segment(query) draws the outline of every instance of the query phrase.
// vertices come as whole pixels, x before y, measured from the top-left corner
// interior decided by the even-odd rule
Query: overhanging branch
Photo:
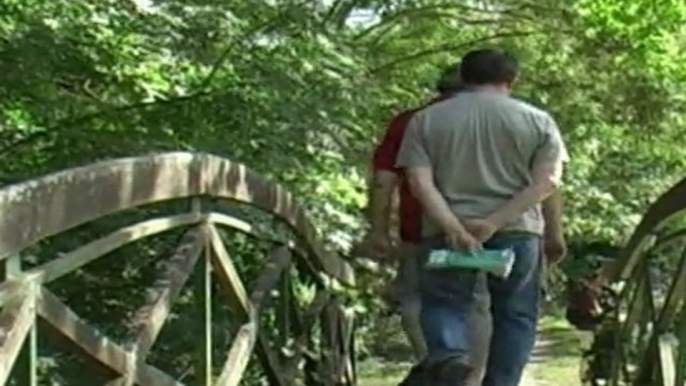
[[[531,36],[543,32],[539,31],[513,31],[515,32],[498,33],[465,42],[454,44],[443,44],[424,50],[413,53],[396,59],[387,63],[383,64],[368,71],[367,75],[373,75],[401,64],[411,61],[417,60],[425,57],[442,53],[448,51],[459,50],[474,45],[497,39]]]
[[[183,103],[208,96],[222,94],[218,92],[205,91],[197,93],[165,99],[160,99],[152,101],[138,102],[122,106],[113,107],[74,117],[70,117],[60,120],[55,124],[41,131],[35,132],[23,138],[14,141],[0,148],[0,156],[14,149],[44,138],[67,127],[71,127],[78,126],[92,120],[112,114],[123,113],[148,108],[153,106],[170,105],[179,103]]]
[[[413,8],[405,9],[392,14],[379,22],[364,29],[352,39],[359,40],[369,35],[375,31],[388,25],[393,24],[400,20],[416,15],[423,17],[446,17],[450,16],[455,17],[457,16],[446,11],[456,11],[456,10],[468,12],[475,14],[484,14],[489,16],[491,21],[506,20],[497,18],[497,15],[506,16],[510,19],[514,19],[519,18],[529,20],[533,18],[520,12],[527,6],[515,7],[494,12],[494,11],[472,6],[461,4],[434,4]],[[463,21],[469,23],[468,18]],[[473,21],[478,21],[478,19],[473,19]]]

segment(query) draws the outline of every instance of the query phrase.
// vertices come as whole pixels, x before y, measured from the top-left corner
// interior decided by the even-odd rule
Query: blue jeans
[[[506,280],[488,276],[488,286],[491,298],[491,308],[493,328],[486,374],[482,386],[517,386],[534,345],[539,309],[541,262],[540,255],[540,238],[534,235],[522,234],[500,234],[485,244],[486,249],[500,249],[513,248],[516,257],[512,272]],[[456,360],[469,364],[470,351],[466,318],[474,305],[474,293],[478,275],[484,274],[473,270],[425,270],[421,274],[422,311],[421,322],[428,350],[427,365],[439,364],[449,359]],[[442,241],[434,240],[426,243],[427,248],[440,248],[446,246]],[[456,382],[455,386],[464,386]]]

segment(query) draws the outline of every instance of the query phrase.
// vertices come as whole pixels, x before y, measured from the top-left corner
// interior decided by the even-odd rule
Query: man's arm
[[[549,163],[547,162],[534,166],[532,183],[526,188],[516,195],[500,209],[488,216],[486,220],[492,224],[496,229],[500,229],[514,221],[530,208],[540,203],[550,196],[557,189],[557,178],[561,173],[561,164]]]
[[[413,167],[407,169],[408,178],[411,189],[415,196],[420,202],[429,218],[448,234],[453,234],[457,237],[465,237],[467,232],[463,225],[450,208],[448,204],[435,185],[431,168],[425,167]]]
[[[549,234],[550,236],[563,234],[562,216],[563,210],[563,200],[560,192],[557,188],[553,193],[548,196],[548,198],[543,201],[542,207],[545,224],[545,232],[546,238]]]
[[[368,189],[368,199],[367,216],[370,223],[370,228],[355,252],[375,258],[386,258],[391,246],[390,237],[390,218],[394,192],[398,184],[398,170],[395,166],[395,162],[402,140],[407,122],[412,112],[406,111],[393,118],[382,140],[375,150],[373,157],[373,174]]]
[[[478,243],[466,230],[460,221],[450,208],[445,199],[437,188],[434,182],[431,160],[423,141],[422,134],[425,117],[420,112],[410,123],[399,153],[396,166],[405,168],[409,184],[414,195],[419,201],[428,217],[434,222],[445,232],[448,244],[453,248],[474,249],[479,247]]]
[[[388,237],[390,231],[389,226],[393,194],[398,184],[398,178],[395,172],[384,170],[375,170],[372,179],[369,189],[369,210],[368,215],[371,227],[370,233],[384,237]]]
[[[557,264],[564,259],[567,253],[567,248],[565,240],[562,221],[563,207],[563,199],[560,190],[555,190],[547,199],[543,201],[542,207],[545,224],[544,239],[543,248],[547,263],[551,265]]]
[[[514,221],[526,211],[532,207],[542,202],[555,193],[563,172],[563,165],[568,159],[567,151],[556,123],[551,117],[546,115],[540,122],[541,132],[541,140],[534,155],[531,166],[532,180],[528,187],[515,196],[501,208],[486,219],[499,230],[509,223]],[[561,229],[559,218],[561,213],[553,213],[558,216],[557,221],[547,222],[547,225]],[[561,204],[560,197],[556,196],[549,204]],[[561,205],[552,210],[561,210]]]
[[[563,172],[563,165],[568,159],[567,152],[555,121],[550,116],[545,116],[540,123],[541,133],[541,141],[538,145],[531,164],[531,172],[532,178],[531,183],[500,208],[485,219],[471,221],[466,224],[467,229],[481,241],[485,241],[491,238],[493,234],[518,218],[532,207],[542,202],[555,193]],[[560,226],[560,220],[556,221],[548,223],[553,227]],[[556,204],[561,202],[556,197],[551,203]]]

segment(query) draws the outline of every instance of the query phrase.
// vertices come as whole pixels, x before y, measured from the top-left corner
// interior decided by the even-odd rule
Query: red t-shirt
[[[394,117],[391,121],[383,139],[375,150],[373,158],[373,167],[375,171],[380,170],[392,171],[398,175],[400,179],[400,203],[399,207],[400,223],[400,236],[401,240],[411,243],[416,243],[420,241],[421,235],[421,225],[422,215],[421,204],[411,193],[407,179],[403,170],[395,166],[397,156],[400,150],[405,132],[410,121],[414,113],[432,104],[442,100],[445,98],[437,98],[427,105],[417,109],[403,111]]]

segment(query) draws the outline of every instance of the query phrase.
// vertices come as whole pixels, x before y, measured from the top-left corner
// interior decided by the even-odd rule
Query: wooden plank
[[[153,294],[152,299],[136,311],[131,319],[130,326],[132,333],[131,351],[139,358],[146,358],[160,333],[173,304],[193,270],[201,254],[205,241],[206,235],[204,226],[200,226],[190,230],[183,235],[181,240],[173,255],[165,264],[165,270],[156,281],[149,292]],[[133,381],[133,374],[129,372],[124,376],[108,382],[106,386],[131,386]]]
[[[671,334],[664,334],[659,336],[658,341],[658,357],[660,366],[659,366],[661,382],[661,386],[676,386],[676,368],[674,356],[674,350],[678,342],[676,338]]]
[[[276,307],[276,326],[278,330],[278,340],[276,344],[281,347],[285,347],[288,343],[288,341],[292,332],[291,309],[293,305],[290,298],[291,294],[290,272],[286,271],[282,275],[280,280],[278,294],[279,292],[279,298]]]
[[[642,310],[639,327],[641,325],[639,336],[643,336],[650,334],[648,339],[640,339],[637,345],[633,348],[636,352],[640,353],[640,357],[636,360],[637,365],[635,373],[635,380],[643,382],[653,382],[655,371],[659,371],[659,364],[656,360],[659,354],[659,331],[654,328],[648,331],[648,324],[655,325],[655,303],[653,285],[646,262],[641,262],[642,268],[636,271],[645,283],[645,290],[640,293],[643,297],[643,301],[645,305]]]
[[[242,326],[233,342],[230,350],[219,377],[215,385],[220,386],[234,386],[238,384],[248,363],[250,355],[258,339],[258,331],[260,311],[267,295],[277,284],[281,274],[290,263],[292,255],[286,246],[276,248],[271,255],[265,268],[257,279],[249,300],[245,302],[251,305],[248,312],[249,322]],[[210,225],[210,232],[214,241],[218,234]]]
[[[225,291],[233,305],[237,308],[241,315],[247,318],[250,314],[250,305],[246,291],[240,276],[235,268],[231,259],[225,248],[220,236],[216,229],[213,225],[209,225],[209,243],[213,251],[212,260],[220,286]]]
[[[302,317],[302,330],[299,335],[294,338],[294,350],[292,358],[288,362],[290,363],[285,367],[289,368],[296,367],[297,363],[301,358],[302,354],[306,352],[308,348],[310,333],[312,328],[318,320],[320,315],[330,300],[332,295],[324,290],[317,292],[317,293]]]
[[[66,338],[90,356],[111,369],[122,374],[126,373],[132,366],[135,370],[135,382],[142,385],[151,386],[183,386],[183,384],[156,368],[133,358],[132,365],[126,351],[117,344],[101,334],[100,331],[90,326],[75,314],[72,310],[50,291],[43,288],[38,300],[38,314],[49,323]]]
[[[282,246],[275,249],[268,260],[262,272],[256,281],[250,298],[252,303],[258,310],[263,306],[266,295],[277,286],[279,279],[291,262],[291,252],[287,247]]]
[[[178,247],[166,265],[166,271],[153,286],[154,297],[151,302],[143,306],[136,312],[132,322],[132,329],[135,333],[135,344],[137,355],[144,358],[149,353],[161,330],[175,300],[181,291],[197,262],[201,254],[205,240],[204,227],[197,227],[187,232],[183,237]]]
[[[29,280],[20,280],[12,279],[3,282],[0,286],[0,306],[11,302],[18,296],[22,294],[23,289],[22,287],[32,282]]]
[[[261,176],[242,165],[211,155],[178,152],[134,158],[111,160],[53,174],[34,180],[10,186],[0,190],[0,246],[0,260],[17,253],[43,239],[115,212],[147,204],[178,198],[205,196],[240,201],[268,211],[282,219],[301,236],[312,253],[308,257],[330,275],[348,284],[354,284],[354,274],[352,268],[342,259],[326,250],[319,240],[316,230],[292,195],[281,186]]]
[[[679,311],[679,307],[683,302],[686,297],[686,250],[684,250],[676,273],[674,276],[674,280],[671,286],[665,301],[657,323],[657,330],[663,330],[673,323]]]
[[[100,257],[135,241],[157,234],[179,227],[197,223],[204,219],[201,215],[188,213],[152,219],[128,226],[113,232],[108,235],[89,243],[50,262],[25,272],[28,276],[40,283],[47,283],[55,280],[95,260]]]
[[[28,386],[38,386],[38,375],[37,368],[38,364],[37,339],[37,326],[34,319],[34,322],[29,333],[27,345],[26,349],[27,353],[27,365],[29,373]]]
[[[686,178],[684,178],[656,200],[649,208],[636,228],[620,254],[621,258],[613,266],[613,270],[610,274],[610,282],[629,277],[638,264],[641,259],[642,253],[650,243],[652,234],[662,226],[683,212],[686,208]]]
[[[257,324],[253,322],[249,322],[241,327],[236,335],[228,354],[227,359],[223,367],[215,386],[237,386],[240,382],[241,378],[247,367],[251,353],[254,347],[257,333]]]
[[[344,384],[343,374],[343,367],[344,363],[342,355],[344,348],[344,342],[340,339],[341,333],[341,327],[343,316],[343,307],[339,298],[334,297],[327,310],[328,320],[329,339],[327,348],[330,353],[329,363],[332,369],[330,375],[332,378],[332,384],[337,385]]]
[[[251,301],[256,308],[258,313],[264,305],[266,296],[272,289],[276,288],[280,281],[283,283],[284,276],[288,273],[287,269],[290,265],[292,256],[290,251],[285,245],[277,248],[272,252],[267,264],[262,273],[256,282],[254,290],[251,297]],[[257,341],[258,339],[257,352],[261,359],[262,365],[268,376],[271,385],[287,386],[288,384],[286,369],[281,366],[278,354],[273,351],[269,345],[263,334],[258,333]],[[280,299],[280,305],[285,303],[287,308],[289,299],[286,295],[285,297],[282,289]],[[281,341],[277,343],[280,347],[284,345],[285,341]]]
[[[302,247],[292,240],[288,240],[275,238],[271,235],[266,233],[261,233],[256,230],[248,223],[242,220],[221,213],[211,212],[205,214],[206,220],[210,223],[230,228],[239,232],[247,236],[262,240],[265,240],[277,245],[286,245],[290,249],[292,254],[297,257],[298,264],[302,266],[301,270],[312,276],[310,277],[322,285],[323,283],[320,277],[322,273],[313,263],[311,258],[308,257],[309,251],[304,250]],[[326,280],[330,280],[325,274]]]
[[[197,314],[201,316],[202,327],[202,331],[196,342],[195,365],[196,383],[201,386],[211,386],[212,382],[212,301],[211,281],[212,271],[210,252],[207,248],[201,274],[201,280],[198,281],[194,292],[194,298],[197,308]]]
[[[354,362],[355,353],[353,344],[354,326],[354,312],[341,305],[339,312],[341,317],[340,320],[339,337],[341,344],[341,365],[340,365],[343,384],[350,385],[354,385],[356,382],[356,378]]]
[[[258,334],[257,341],[258,339],[256,350],[271,386],[288,386],[289,384],[288,377],[289,373],[287,373],[288,369],[280,363],[278,354],[272,350],[263,334]]]
[[[647,305],[647,300],[646,291],[649,291],[646,276],[642,270],[634,277],[637,282],[628,307],[626,318],[622,324],[621,332],[618,336],[618,339],[622,339],[627,338],[631,328],[639,321],[644,309]]]
[[[160,155],[105,161],[82,167],[59,172],[34,180],[10,186],[0,190],[0,213],[4,213],[0,220],[0,258],[16,253],[45,238],[115,212],[150,203],[196,195],[200,192],[200,163],[195,155],[187,153],[173,153]]]
[[[305,358],[305,368],[306,376],[312,384],[322,384],[321,380],[327,377],[322,377],[323,369],[314,367],[316,359],[310,348],[312,342],[311,337],[311,331],[314,325],[321,320],[321,314],[331,299],[331,294],[323,290],[319,290],[303,314],[299,319],[301,327],[299,332],[293,340],[292,349],[285,353],[287,357],[283,368],[292,370],[302,368],[302,362]]]
[[[235,200],[251,203],[255,206],[275,214],[282,219],[304,239],[308,249],[312,253],[309,257],[328,274],[350,285],[354,284],[354,273],[351,267],[341,258],[325,249],[317,234],[316,229],[307,217],[304,211],[289,192],[282,186],[270,182],[249,169],[239,165],[228,163],[224,160],[215,157],[206,159],[202,164],[203,174],[204,193],[220,197],[229,197]]]
[[[0,314],[0,385],[4,385],[8,379],[14,364],[22,348],[27,337],[32,329],[35,322],[35,294],[27,288],[23,287],[23,294],[6,305]]]
[[[262,238],[262,235],[259,235],[249,223],[231,216],[224,214],[215,212],[207,213],[207,221],[212,224],[218,224],[232,228],[241,232],[245,234],[257,237]]]
[[[37,327],[35,321],[30,329],[20,353],[18,356],[14,365],[15,382],[20,385],[33,386],[37,386],[38,382],[37,365]]]
[[[37,386],[37,349],[36,345],[37,341],[37,332],[35,320],[35,298],[34,301],[34,317],[27,336],[18,356],[15,360],[15,372],[16,376],[15,381],[22,385],[33,386]],[[34,287],[31,282],[21,281],[20,277],[22,273],[22,269],[21,256],[16,255],[8,258],[0,265],[4,266],[4,279],[9,280],[16,281],[23,285],[25,289]]]
[[[682,305],[680,316],[675,329],[678,341],[679,340],[676,369],[677,367],[676,381],[675,385],[681,385],[686,386],[686,305]]]

